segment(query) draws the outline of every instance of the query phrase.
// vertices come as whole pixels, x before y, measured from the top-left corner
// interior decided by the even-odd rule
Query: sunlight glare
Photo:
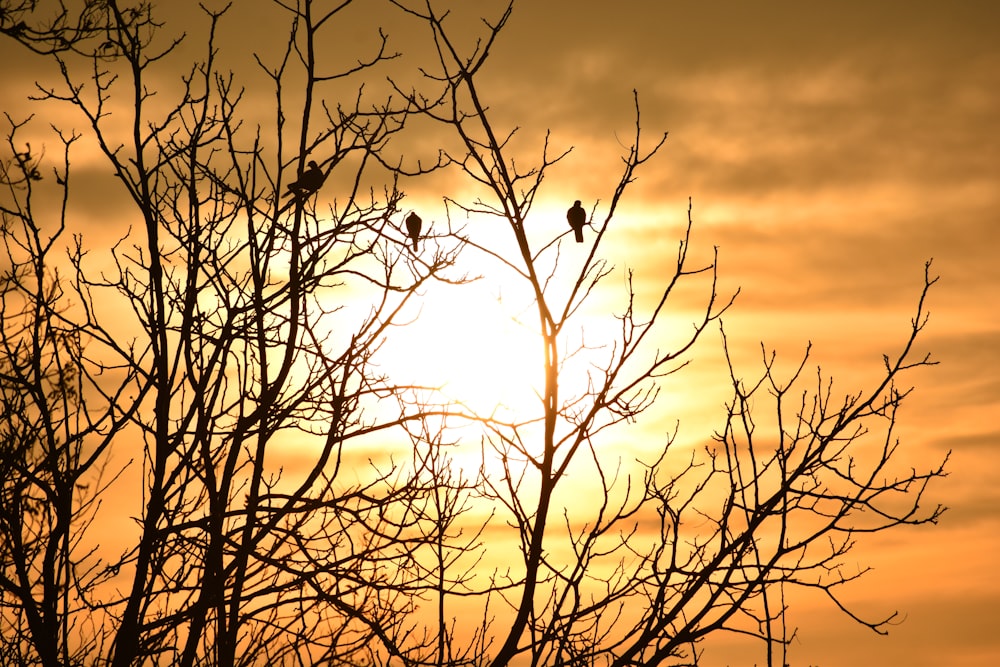
[[[414,321],[391,337],[385,346],[384,369],[402,382],[439,387],[446,400],[464,405],[482,415],[502,417],[520,416],[536,404],[536,394],[542,375],[540,337],[530,329],[532,309],[517,313],[506,301],[503,293],[481,281],[470,285],[446,288],[429,293]]]

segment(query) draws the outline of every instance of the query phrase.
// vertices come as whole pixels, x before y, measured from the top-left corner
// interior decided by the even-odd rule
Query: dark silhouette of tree
[[[29,146],[19,152],[17,137],[24,124],[11,122],[9,115],[6,147],[15,158],[0,161],[0,182],[8,195],[0,202],[0,323],[0,502],[0,592],[3,640],[0,646],[0,662],[8,664],[78,665],[97,649],[97,638],[86,633],[70,636],[75,627],[66,610],[85,608],[89,593],[112,576],[92,555],[85,534],[94,521],[97,507],[117,475],[107,470],[106,451],[129,417],[115,410],[108,398],[88,391],[87,327],[65,317],[66,286],[53,269],[53,255],[63,254],[58,243],[64,231],[61,221],[45,228],[35,221],[49,191],[40,190],[42,157],[34,154]],[[60,135],[65,151],[55,177],[65,187],[70,146],[79,139],[79,135]]]
[[[630,272],[616,338],[603,341],[604,361],[594,362],[581,340],[582,312],[597,286],[613,272],[598,252],[630,182],[663,144],[666,135],[644,145],[636,96],[635,140],[622,158],[625,167],[596,224],[588,255],[579,265],[560,260],[557,242],[529,218],[547,170],[570,152],[551,153],[548,134],[533,165],[508,153],[513,130],[495,125],[480,74],[513,9],[512,3],[472,47],[428,1],[416,8],[399,1],[397,5],[425,24],[437,49],[439,67],[426,75],[441,91],[426,114],[459,138],[461,149],[444,153],[446,161],[482,187],[480,199],[447,202],[468,216],[493,218],[508,228],[514,250],[509,254],[465,236],[466,247],[528,291],[544,361],[537,410],[509,423],[490,422],[485,447],[504,467],[499,479],[484,474],[479,492],[499,512],[490,528],[495,540],[506,528],[510,542],[520,545],[516,559],[479,590],[484,609],[478,637],[491,637],[495,648],[483,654],[484,664],[589,664],[626,665],[697,664],[702,639],[723,631],[761,638],[767,664],[786,664],[785,648],[792,637],[784,593],[790,587],[819,589],[847,614],[880,633],[892,619],[860,619],[838,597],[839,588],[860,576],[840,565],[859,534],[938,520],[942,506],[921,509],[928,482],[943,474],[943,462],[921,473],[900,463],[893,436],[896,409],[909,392],[896,388],[902,374],[931,362],[928,357],[911,361],[913,344],[926,322],[924,299],[934,280],[927,271],[909,336],[896,356],[886,356],[882,381],[838,401],[821,374],[812,393],[797,388],[809,354],[787,379],[776,374],[773,356],[764,355],[764,374],[747,384],[730,364],[733,396],[724,425],[700,453],[678,450],[671,439],[633,475],[609,445],[617,433],[654,406],[660,381],[685,367],[684,355],[733,302],[717,297],[715,263],[690,267],[691,207],[673,268],[658,299],[645,307],[635,298]],[[666,350],[656,344],[679,285],[701,281],[706,305],[684,338]],[[772,398],[773,430],[757,425],[764,392]],[[583,386],[562,381],[580,364],[587,369]],[[886,424],[884,440],[869,435],[869,424]],[[575,231],[583,217],[572,209],[567,216]],[[579,506],[580,479],[586,487],[586,511]],[[456,605],[468,591],[446,591]]]
[[[71,207],[54,212],[27,206],[39,196],[29,183],[15,182],[4,210],[8,247],[24,253],[35,282],[23,283],[18,268],[7,275],[7,285],[46,305],[7,313],[8,363],[36,370],[14,375],[8,395],[38,396],[32,404],[10,404],[23,421],[61,427],[46,446],[62,458],[38,455],[55,481],[49,484],[26,461],[19,481],[5,477],[5,496],[27,500],[7,505],[10,543],[29,546],[3,555],[6,652],[29,662],[136,664],[250,664],[297,659],[357,662],[376,652],[419,653],[432,639],[409,644],[407,614],[425,578],[418,570],[387,570],[436,535],[413,532],[413,511],[441,489],[426,480],[424,451],[358,475],[343,466],[354,442],[400,425],[403,416],[368,416],[401,390],[370,362],[399,316],[423,284],[438,280],[454,261],[454,249],[439,248],[417,265],[408,262],[388,220],[404,198],[393,177],[373,158],[406,123],[406,107],[335,104],[326,91],[351,75],[359,82],[390,57],[383,40],[363,66],[316,62],[315,46],[345,5],[280,8],[291,36],[275,63],[257,63],[275,93],[273,125],[247,130],[243,122],[245,92],[216,65],[216,36],[222,13],[204,12],[208,38],[203,58],[169,102],[153,71],[183,57],[147,5],[100,1],[50,17],[32,15],[30,4],[15,9],[30,27],[16,37],[32,50],[56,61],[64,79],[38,82],[44,98],[73,106],[113,172],[127,207],[105,227],[116,236],[104,265],[94,266],[86,234],[72,239],[66,278],[52,256],[64,229],[75,229]],[[124,552],[92,551],[70,527],[86,522],[100,500],[127,491],[140,502],[121,511],[135,518],[135,532]],[[318,194],[317,166],[301,169],[309,154],[325,154],[339,184],[335,200]],[[64,398],[42,391],[58,366],[80,387]],[[105,489],[95,472],[123,458],[136,460]],[[289,473],[286,449],[308,442],[309,461]],[[55,502],[61,513],[37,527],[21,517]],[[45,328],[48,317],[70,334],[31,337],[16,332]],[[77,192],[68,154],[61,193],[69,203]],[[291,170],[296,207],[281,207],[279,195]],[[36,452],[39,427],[25,428],[19,451]],[[379,195],[363,186],[375,171],[389,184]],[[9,577],[34,552],[37,568]],[[63,401],[56,417],[40,399]],[[292,76],[305,83],[292,91],[281,84]],[[112,115],[107,107],[117,99],[129,102]]]
[[[893,434],[901,377],[930,358],[911,359],[933,280],[928,268],[909,335],[876,384],[839,400],[820,374],[812,391],[800,390],[805,363],[784,379],[766,354],[760,376],[748,383],[730,366],[731,400],[718,433],[701,451],[679,451],[670,438],[651,459],[626,465],[607,444],[655,404],[660,380],[683,369],[690,349],[733,303],[716,293],[716,263],[691,266],[692,209],[661,294],[650,306],[635,298],[630,273],[616,331],[595,360],[579,337],[585,308],[613,269],[602,257],[603,239],[636,172],[656,154],[666,136],[646,144],[638,124],[611,199],[592,210],[593,237],[576,264],[560,258],[562,232],[528,221],[546,171],[570,152],[551,153],[548,136],[530,167],[491,116],[480,74],[513,9],[511,4],[472,46],[430,3],[390,2],[397,19],[425,32],[435,55],[417,89],[395,79],[381,98],[365,86],[393,75],[389,36],[378,30],[372,51],[343,56],[326,50],[354,2],[271,2],[286,27],[276,50],[260,47],[251,74],[223,68],[218,43],[228,12],[259,10],[257,2],[201,12],[205,49],[192,67],[173,26],[161,22],[148,2],[89,1],[44,12],[31,1],[1,3],[0,31],[26,48],[26,61],[56,64],[37,84],[44,109],[72,107],[75,120],[53,122],[63,153],[56,162],[23,140],[27,124],[9,115],[2,173],[0,299],[0,603],[3,664],[640,665],[698,663],[701,640],[717,632],[734,632],[761,638],[768,664],[782,664],[791,633],[784,593],[788,587],[815,589],[877,632],[891,619],[861,620],[840,601],[838,590],[858,576],[839,565],[861,533],[936,520],[942,508],[923,509],[925,488],[944,468],[903,468]],[[384,345],[407,345],[409,314],[429,288],[464,289],[458,253],[470,255],[484,274],[524,288],[542,353],[536,409],[503,419],[442,398],[436,387],[400,382],[379,361]],[[422,220],[411,211],[403,231],[392,220],[406,199],[399,185],[443,168],[462,173],[481,193],[480,198],[445,197],[449,219],[416,256]],[[98,150],[102,173],[112,173],[100,230],[87,228],[77,203],[89,171],[74,151],[83,137]],[[682,283],[704,289],[704,304],[687,337],[665,350],[657,339]],[[399,158],[413,122],[418,137],[435,127],[445,148],[430,158]],[[455,424],[481,429],[479,471],[457,464],[453,448],[469,435]],[[242,76],[268,81],[272,118],[246,97]],[[511,244],[500,248],[479,239],[482,221],[504,225]],[[579,243],[587,217],[577,201],[568,218]],[[404,455],[381,454],[393,437],[407,445]],[[451,213],[469,216],[466,228],[452,227]],[[517,545],[494,567],[496,548]],[[582,367],[586,382],[565,380]]]

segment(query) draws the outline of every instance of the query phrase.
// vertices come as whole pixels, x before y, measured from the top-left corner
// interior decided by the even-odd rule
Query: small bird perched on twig
[[[576,200],[571,208],[567,212],[567,219],[571,227],[575,233],[575,239],[578,244],[584,242],[582,230],[586,223],[586,211],[582,208],[580,200]]]
[[[418,251],[418,242],[422,225],[422,219],[412,210],[405,220],[406,227],[409,238],[412,240],[412,246],[414,251]]]
[[[325,179],[326,175],[314,160],[308,161],[308,168],[301,174],[297,180],[289,184],[285,196],[292,195],[299,197],[306,197],[316,192],[322,185]]]

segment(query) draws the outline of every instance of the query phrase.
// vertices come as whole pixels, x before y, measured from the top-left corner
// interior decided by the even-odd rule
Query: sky
[[[902,409],[900,434],[910,460],[918,467],[932,465],[950,451],[949,476],[932,486],[930,500],[950,507],[938,526],[896,531],[861,542],[854,556],[875,568],[855,596],[875,610],[899,609],[906,619],[885,638],[833,616],[821,606],[805,606],[793,658],[823,667],[893,664],[970,666],[1000,663],[1000,426],[1000,157],[1000,3],[983,1],[692,2],[673,1],[521,0],[496,46],[483,86],[497,119],[519,126],[528,142],[550,128],[557,145],[575,148],[569,159],[554,170],[554,182],[570,185],[587,204],[606,202],[617,179],[617,155],[634,130],[633,91],[637,91],[645,136],[670,133],[658,157],[640,172],[623,209],[621,234],[609,240],[615,263],[636,269],[639,291],[655,286],[664,258],[671,259],[691,200],[699,253],[719,247],[721,291],[741,291],[724,324],[737,365],[753,375],[762,344],[795,361],[811,341],[812,360],[849,392],[877,374],[883,353],[894,351],[908,330],[928,259],[940,280],[929,294],[930,319],[918,347],[940,363],[912,375],[915,392]],[[260,43],[270,24],[259,20],[238,26],[243,38],[228,53]],[[416,181],[407,194],[431,207],[441,194]],[[567,195],[556,187],[538,205],[559,211]],[[421,38],[390,22],[386,30],[405,45]],[[29,80],[31,71],[4,72],[8,82]],[[20,110],[9,88],[0,98],[5,108]],[[197,4],[170,7],[180,17]],[[711,359],[712,340],[696,351]],[[643,425],[652,433],[667,426],[656,422]],[[719,408],[708,397],[698,411]],[[488,15],[496,2],[474,5]]]

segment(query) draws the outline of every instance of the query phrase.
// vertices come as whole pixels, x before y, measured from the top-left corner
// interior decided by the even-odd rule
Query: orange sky
[[[921,344],[941,364],[912,376],[918,390],[903,408],[901,434],[916,466],[929,466],[951,448],[950,477],[932,487],[932,500],[951,507],[938,527],[896,531],[860,543],[853,557],[876,568],[854,594],[877,613],[899,609],[907,620],[884,638],[832,616],[826,607],[804,607],[792,663],[837,667],[864,665],[1000,665],[1000,426],[1000,261],[1000,3],[981,1],[696,2],[548,0],[520,3],[494,54],[485,89],[497,117],[523,127],[526,141],[551,127],[556,145],[576,147],[570,160],[552,172],[556,185],[573,184],[574,196],[553,187],[539,203],[561,211],[565,199],[608,200],[617,177],[617,153],[632,134],[632,89],[639,90],[644,131],[671,133],[659,158],[640,173],[610,249],[617,264],[635,267],[638,280],[656,280],[658,263],[672,257],[690,197],[694,199],[695,244],[704,252],[719,245],[723,289],[743,289],[736,306],[725,319],[730,345],[749,376],[756,372],[760,341],[795,360],[809,340],[814,343],[814,357],[846,393],[878,371],[882,352],[893,352],[907,330],[928,258],[941,279],[930,295],[931,320]],[[0,103],[12,111],[33,73],[5,67]],[[408,195],[432,208],[442,195],[421,181],[408,186]],[[244,48],[260,43],[269,27],[256,19],[239,39]],[[711,358],[717,338],[710,333],[695,352]],[[404,45],[421,39],[391,21]],[[9,64],[10,46],[2,44],[0,55]],[[666,425],[648,422],[652,434]]]

